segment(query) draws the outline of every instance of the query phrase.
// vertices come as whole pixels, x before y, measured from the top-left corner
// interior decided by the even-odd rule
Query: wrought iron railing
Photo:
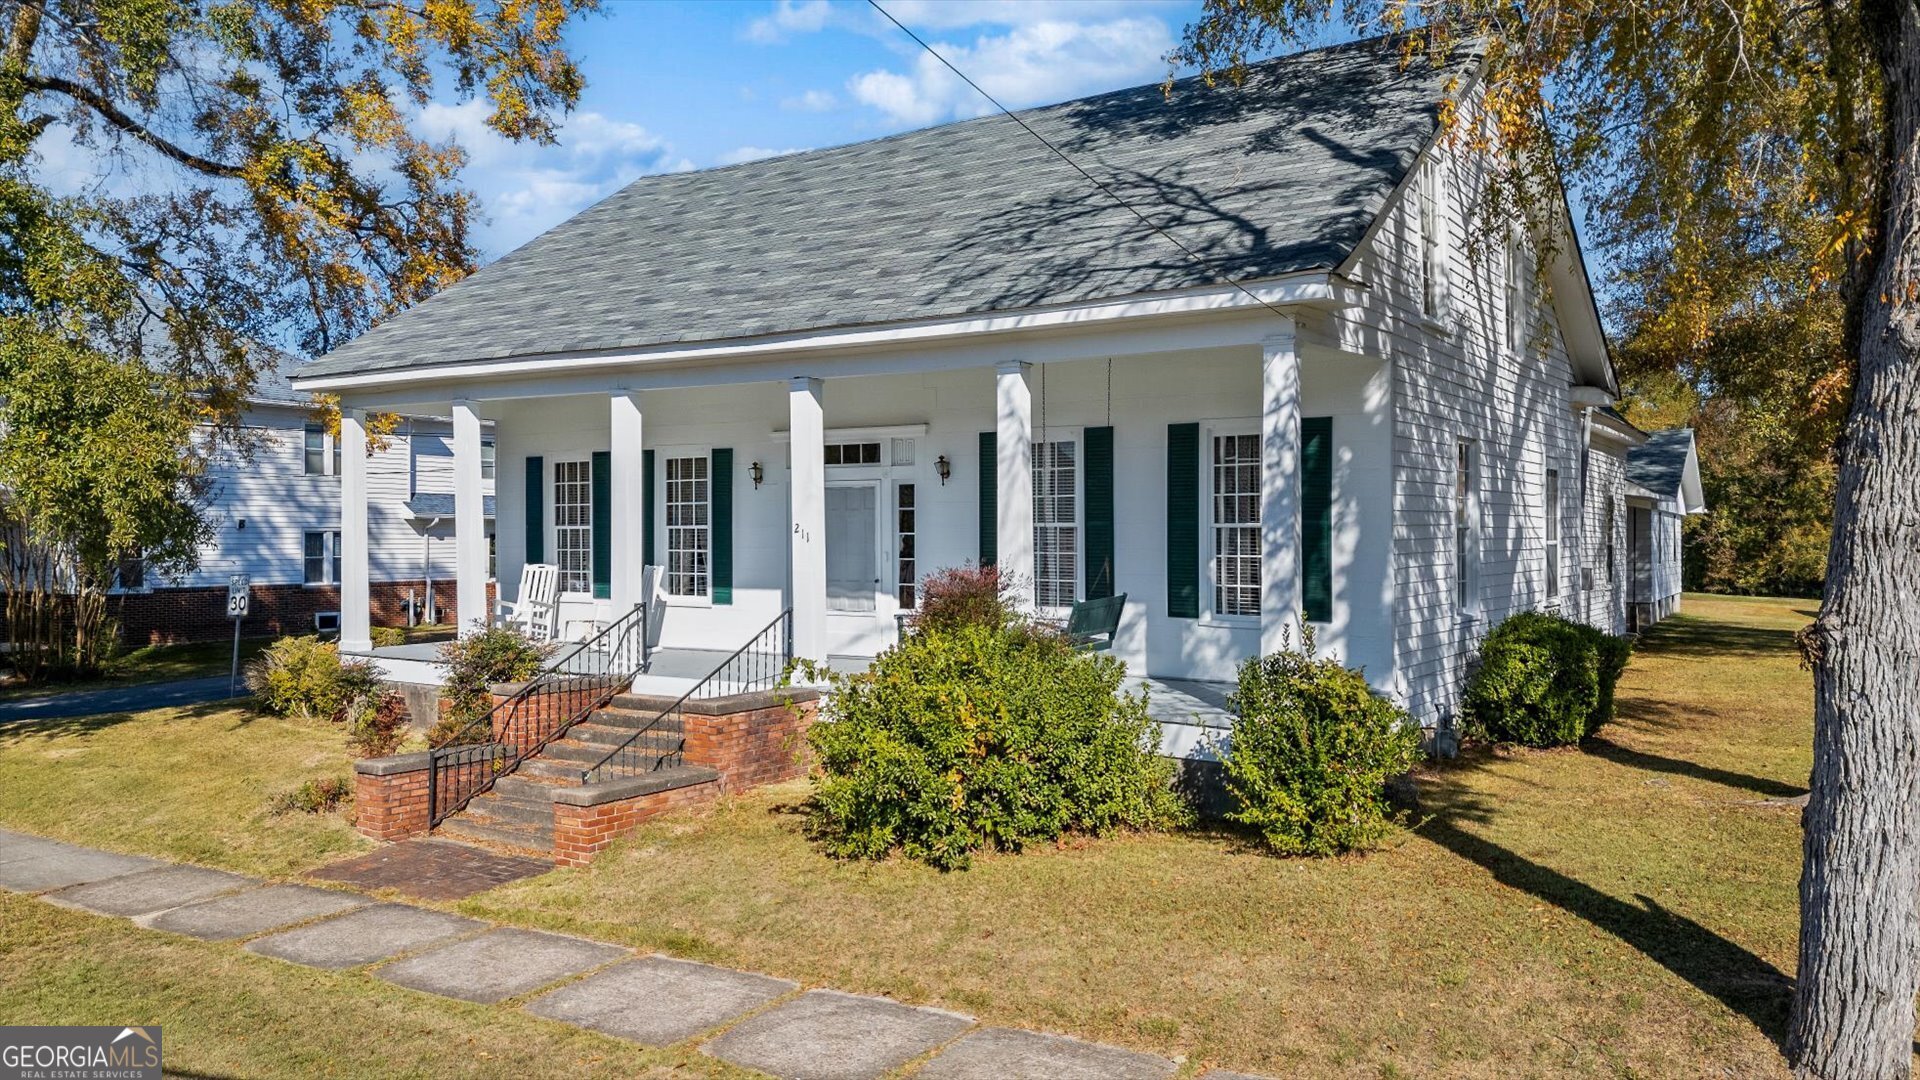
[[[428,797],[430,823],[436,826],[492,786],[496,779],[536,753],[625,690],[648,665],[648,606],[641,604],[587,640],[567,646],[536,675],[511,696],[499,702],[429,752]]]
[[[662,709],[594,764],[581,771],[581,783],[595,783],[638,776],[680,764],[684,740],[677,731],[662,731],[665,721],[680,719],[687,702],[774,689],[784,683],[792,656],[792,612],[789,608],[666,708]]]

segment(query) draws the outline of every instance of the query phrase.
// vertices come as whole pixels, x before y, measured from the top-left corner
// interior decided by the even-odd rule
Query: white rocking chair
[[[554,640],[557,629],[558,603],[558,567],[552,564],[527,564],[523,568],[516,601],[500,601],[500,623],[518,626],[530,640],[545,642]]]

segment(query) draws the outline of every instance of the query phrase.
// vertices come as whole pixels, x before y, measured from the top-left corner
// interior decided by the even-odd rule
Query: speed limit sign
[[[227,615],[231,618],[244,618],[248,613],[250,598],[250,577],[246,574],[237,573],[230,576],[227,598]]]

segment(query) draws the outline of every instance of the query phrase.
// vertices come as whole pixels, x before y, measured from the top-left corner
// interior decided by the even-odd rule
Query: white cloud
[[[780,42],[795,34],[817,32],[826,26],[833,12],[827,0],[777,0],[772,13],[754,20],[747,26],[746,35],[750,40],[765,43]]]
[[[1025,23],[999,35],[981,34],[970,45],[930,42],[933,47],[987,91],[1009,107],[1064,100],[1105,89],[1151,81],[1165,72],[1163,57],[1173,44],[1170,29],[1158,19],[1128,17],[1093,23],[1054,19]],[[904,125],[924,125],[946,119],[976,116],[991,112],[994,107],[932,56],[920,50],[906,73],[882,69],[855,75],[846,86],[852,98],[884,113],[891,121]],[[999,7],[985,2],[977,7]]]
[[[838,106],[839,102],[835,95],[827,91],[816,89],[810,89],[799,95],[786,98],[780,102],[781,108],[792,111],[823,112],[829,111]]]
[[[615,120],[594,111],[581,112],[568,117],[555,146],[515,143],[485,127],[486,102],[477,100],[454,105],[431,103],[421,110],[416,131],[435,140],[453,137],[468,151],[470,161],[463,180],[479,194],[488,223],[477,230],[477,240],[488,255],[503,254],[642,175],[694,169],[692,161],[674,155],[665,140],[636,124]]]
[[[807,148],[772,149],[753,146],[742,146],[721,154],[718,159],[719,165],[732,165],[803,152]]]

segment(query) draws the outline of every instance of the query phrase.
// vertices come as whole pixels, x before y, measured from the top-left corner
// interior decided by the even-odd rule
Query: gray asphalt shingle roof
[[[300,375],[340,374],[560,352],[631,348],[1002,310],[1121,296],[1335,267],[1349,255],[1436,127],[1437,105],[1472,57],[1402,67],[1397,40],[1376,39],[1257,64],[1244,88],[1207,89],[1192,78],[1175,84],[1170,98],[1155,84],[1027,111],[1020,116],[1214,267],[1197,267],[1004,116],[991,116],[856,144],[701,172],[642,178],[434,297],[311,363]]]
[[[1628,449],[1625,470],[1628,480],[1661,496],[1674,496],[1679,492],[1684,479],[1686,462],[1693,445],[1693,431],[1689,428],[1673,428],[1650,433],[1645,444]]]

